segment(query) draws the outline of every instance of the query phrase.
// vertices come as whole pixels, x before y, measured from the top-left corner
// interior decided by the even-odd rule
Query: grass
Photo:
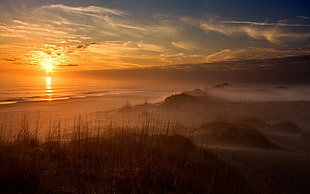
[[[259,193],[257,189],[253,190],[246,180],[239,174],[237,170],[227,164],[207,149],[195,146],[178,125],[169,121],[157,122],[146,116],[137,124],[123,122],[117,125],[107,121],[103,122],[96,120],[87,120],[82,115],[78,115],[70,129],[65,129],[60,121],[51,122],[51,126],[44,140],[38,138],[38,123],[33,125],[28,112],[21,114],[18,126],[19,131],[8,141],[4,141],[5,137],[1,135],[0,160],[0,185],[1,193]],[[12,126],[2,122],[0,126]],[[2,134],[11,134],[3,132],[5,128],[1,127]]]

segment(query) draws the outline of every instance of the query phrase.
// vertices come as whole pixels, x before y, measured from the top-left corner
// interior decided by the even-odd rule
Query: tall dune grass
[[[40,138],[40,119],[39,115],[33,122],[30,112],[24,112],[17,116],[18,120],[12,120],[8,114],[6,119],[1,119],[0,127],[1,131],[0,172],[0,188],[2,193],[255,193],[251,187],[236,170],[221,160],[210,151],[204,148],[195,146],[187,136],[187,129],[170,120],[154,120],[150,115],[143,115],[136,124],[125,120],[119,123],[80,115],[75,116],[73,124],[67,126],[61,121],[51,121],[47,132],[44,138]]]

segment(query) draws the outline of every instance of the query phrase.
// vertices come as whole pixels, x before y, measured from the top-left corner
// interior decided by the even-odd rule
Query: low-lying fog
[[[287,86],[283,85],[275,86],[248,86],[232,85],[228,83],[224,83],[202,89],[209,95],[220,97],[228,100],[235,101],[310,101],[310,86]]]

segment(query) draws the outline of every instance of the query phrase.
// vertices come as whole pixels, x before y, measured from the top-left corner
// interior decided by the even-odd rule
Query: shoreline
[[[106,100],[110,101],[112,97],[116,101],[112,104],[116,105],[108,104],[112,107],[119,108],[127,103],[137,104],[142,103],[146,101],[151,103],[155,103],[161,101],[166,97],[173,94],[175,92],[171,91],[128,91],[129,92],[115,93],[110,93],[98,96],[94,96],[72,97],[65,97],[51,100],[47,99],[44,99],[36,101],[25,101],[15,102],[7,101],[7,104],[0,104],[0,113],[10,109],[26,107],[34,108],[40,105],[44,108],[44,107],[62,104],[66,104],[68,105],[76,103],[86,103],[91,105],[102,104],[100,101],[101,99],[103,103]]]
[[[82,98],[75,98],[63,100],[47,101],[26,102],[4,105],[0,105],[0,124],[6,126],[10,126],[12,122],[13,133],[17,131],[13,128],[17,128],[22,118],[26,116],[29,121],[29,125],[33,126],[37,121],[40,122],[40,131],[43,136],[48,132],[49,128],[53,127],[53,123],[57,122],[61,122],[68,127],[72,125],[77,117],[82,116],[86,118],[84,119],[90,120],[95,118],[98,112],[100,112],[100,119],[104,120],[108,118],[111,119],[110,114],[116,110],[118,110],[127,105],[133,106],[137,104],[141,104],[146,102],[153,103],[162,101],[173,92],[160,92],[154,91],[152,92],[149,91],[145,92],[131,92],[119,94],[109,94],[101,96],[93,96]]]

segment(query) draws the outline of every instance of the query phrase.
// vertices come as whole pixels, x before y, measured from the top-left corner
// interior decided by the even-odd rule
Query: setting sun
[[[44,65],[45,70],[48,71],[52,71],[53,70],[53,66],[51,62],[45,62]]]
[[[60,66],[64,66],[70,62],[72,62],[71,58],[66,54],[66,52],[63,47],[58,47],[54,45],[44,45],[44,47],[40,48],[37,49],[39,50],[33,50],[27,54],[27,55],[26,59],[28,63],[34,65],[38,68],[48,73],[57,70]]]

